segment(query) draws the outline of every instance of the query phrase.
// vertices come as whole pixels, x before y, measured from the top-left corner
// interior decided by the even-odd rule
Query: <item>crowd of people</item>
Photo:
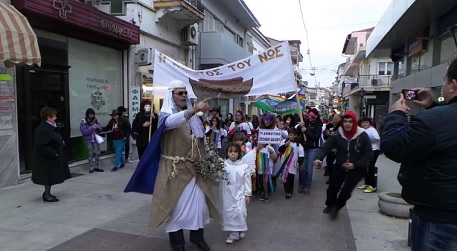
[[[125,117],[125,110],[120,107],[112,112],[112,120],[103,128],[96,119],[94,109],[88,108],[80,128],[89,153],[89,172],[103,172],[99,165],[100,143],[97,134],[108,131],[112,134],[116,156],[112,172],[122,168],[128,160],[123,158],[122,151],[128,159],[130,149],[124,149],[130,136],[136,140],[140,158],[147,156],[147,160],[141,161],[137,169],[152,169],[155,178],[152,182],[135,182],[135,178],[146,179],[134,175],[131,181],[134,186],[152,185],[153,199],[150,221],[152,229],[165,224],[173,251],[184,250],[183,230],[190,230],[190,240],[201,250],[211,250],[204,239],[203,230],[210,218],[222,220],[223,230],[229,232],[226,243],[230,244],[245,238],[247,229],[247,207],[253,196],[266,203],[271,200],[279,185],[283,185],[285,198],[290,199],[294,192],[295,176],[298,170],[298,193],[311,194],[313,170],[322,166],[329,177],[325,213],[335,219],[359,182],[364,178],[366,182],[358,188],[367,193],[372,193],[377,191],[376,162],[381,150],[392,160],[402,163],[398,179],[403,187],[402,195],[405,200],[414,206],[412,224],[412,250],[455,250],[457,230],[456,186],[455,151],[453,123],[442,123],[442,118],[452,119],[456,116],[457,84],[457,59],[449,63],[444,77],[443,92],[447,105],[439,106],[433,99],[431,91],[426,89],[417,89],[418,99],[414,102],[428,109],[414,116],[408,116],[410,109],[403,96],[392,105],[392,112],[384,119],[381,138],[371,118],[363,117],[358,120],[353,112],[349,111],[342,115],[334,114],[330,120],[321,119],[318,109],[307,107],[302,119],[298,114],[281,116],[267,113],[260,116],[246,116],[239,110],[223,119],[218,108],[209,109],[207,98],[192,106],[184,82],[176,80],[170,83],[167,96],[159,115],[154,113],[150,101],[144,101],[132,127]],[[42,122],[35,131],[32,181],[46,188],[42,196],[43,202],[55,202],[60,201],[51,192],[51,186],[62,182],[71,176],[63,152],[65,142],[56,129],[56,109],[43,107],[40,114]],[[221,181],[222,210],[218,211],[212,189],[212,182],[197,176],[195,164],[184,157],[189,153],[198,152],[200,159],[206,159],[205,142],[213,144],[224,163],[228,178]],[[281,131],[282,139],[281,144],[265,144],[258,137],[260,130],[271,129]],[[151,144],[147,144],[157,129],[157,136]],[[200,116],[208,111],[207,120]],[[151,154],[158,148],[158,155]]]

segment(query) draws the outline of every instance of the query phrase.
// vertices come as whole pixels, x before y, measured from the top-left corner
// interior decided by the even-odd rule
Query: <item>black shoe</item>
[[[123,168],[125,165],[125,163],[121,164],[119,168]]]
[[[57,199],[57,197],[51,194],[50,195],[51,197],[55,199]],[[42,195],[42,198],[44,198],[44,192]]]
[[[328,180],[327,178],[326,184],[329,184],[330,182],[329,178]]]
[[[286,193],[285,197],[286,199],[290,199],[291,198],[291,194],[290,193]]]
[[[332,209],[330,213],[330,218],[333,220],[337,218],[338,217],[338,213],[340,209],[336,207],[332,208]]]
[[[118,171],[118,169],[119,168],[115,167],[111,169],[111,173],[112,172]]]
[[[330,214],[333,208],[334,207],[326,207],[323,211],[324,214]]]
[[[203,240],[197,243],[194,243],[200,250],[205,251],[209,251],[211,250],[207,243]]]
[[[47,199],[44,194],[42,196],[43,202],[57,202],[60,200],[56,198],[54,197],[56,196],[52,196],[51,195],[52,199]]]
[[[303,193],[304,188],[303,187],[299,187],[298,192],[299,193]]]
[[[89,173],[93,173],[94,171],[95,170],[91,168],[89,171]]]
[[[104,170],[100,168],[95,168],[94,171],[97,172],[104,172]]]

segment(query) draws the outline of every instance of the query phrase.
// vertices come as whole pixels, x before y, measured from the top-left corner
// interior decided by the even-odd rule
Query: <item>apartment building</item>
[[[409,89],[419,87],[431,88],[434,97],[437,101],[441,96],[442,77],[448,64],[448,60],[456,51],[457,42],[453,37],[453,31],[457,32],[455,28],[457,21],[457,2],[453,0],[442,0],[437,3],[425,0],[412,0],[410,1],[393,1],[373,31],[367,42],[365,54],[369,57],[390,57],[393,61],[390,97],[390,103],[397,100],[402,89]],[[411,103],[412,114],[422,111],[420,107]]]
[[[367,57],[366,52],[366,43],[375,27],[349,33],[345,40],[342,53],[348,57],[346,63],[342,69],[344,78],[343,97],[345,110],[352,110],[360,117],[365,116],[369,116],[373,118],[376,123],[382,120],[384,116],[388,114],[389,94],[391,81],[391,77],[393,72],[393,63],[389,57]]]

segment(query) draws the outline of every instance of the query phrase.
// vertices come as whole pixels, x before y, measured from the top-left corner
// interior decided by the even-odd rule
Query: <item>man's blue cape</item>
[[[161,138],[165,130],[165,119],[160,125],[154,134],[151,140],[141,158],[134,173],[131,178],[124,191],[125,192],[135,192],[147,194],[153,194],[155,183],[157,176],[159,168],[159,162],[161,157],[161,153],[160,144]]]

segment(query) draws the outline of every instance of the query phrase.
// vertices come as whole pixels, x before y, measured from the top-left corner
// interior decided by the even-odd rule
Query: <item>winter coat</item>
[[[336,148],[336,157],[335,167],[340,167],[346,162],[353,163],[355,169],[349,171],[354,172],[366,172],[368,166],[370,162],[373,155],[371,143],[369,136],[365,133],[364,129],[358,127],[355,135],[349,141],[344,134],[342,126],[341,125],[338,129],[339,134],[334,135],[329,137],[322,147],[317,151],[316,159],[322,160],[328,154],[334,149]]]
[[[93,124],[89,125],[87,124],[85,119],[82,119],[81,123],[80,124],[80,130],[82,134],[83,138],[86,143],[93,143],[97,142],[95,138],[95,134],[99,133],[102,131],[102,127],[98,128],[94,131],[93,125],[98,125],[100,126],[97,120],[96,119],[91,123]]]
[[[39,185],[49,186],[62,183],[67,179],[71,177],[67,161],[66,161],[63,150],[64,144],[62,137],[55,127],[44,121],[42,121],[40,125],[36,128],[34,136],[34,143],[32,155],[32,182]]]
[[[396,162],[401,163],[398,180],[402,186],[402,198],[414,206],[414,214],[428,221],[440,223],[457,225],[457,131],[455,127],[457,120],[457,98],[453,98],[448,105],[435,107],[424,111],[410,117],[409,122],[407,115],[401,111],[393,111],[384,118],[381,141],[381,151],[389,158]]]
[[[141,147],[145,147],[148,145],[149,141],[149,127],[143,127],[144,123],[150,120],[150,117],[143,113],[138,113],[135,118],[132,125],[132,136],[136,141],[136,145]],[[151,139],[157,129],[158,123],[158,116],[155,112],[154,114],[155,118],[152,119],[151,137]]]
[[[131,126],[130,123],[127,118],[123,117],[124,116],[119,116],[118,120],[118,129],[121,134],[124,138],[126,138],[130,137],[131,130]],[[111,119],[106,127],[103,127],[102,132],[112,131],[115,120],[113,119]]]
[[[301,143],[304,149],[305,150],[314,149],[319,147],[319,142],[322,132],[322,123],[318,120],[311,122],[307,120],[305,120],[305,124],[306,130],[303,134],[299,125],[297,129],[299,135],[297,142]]]

